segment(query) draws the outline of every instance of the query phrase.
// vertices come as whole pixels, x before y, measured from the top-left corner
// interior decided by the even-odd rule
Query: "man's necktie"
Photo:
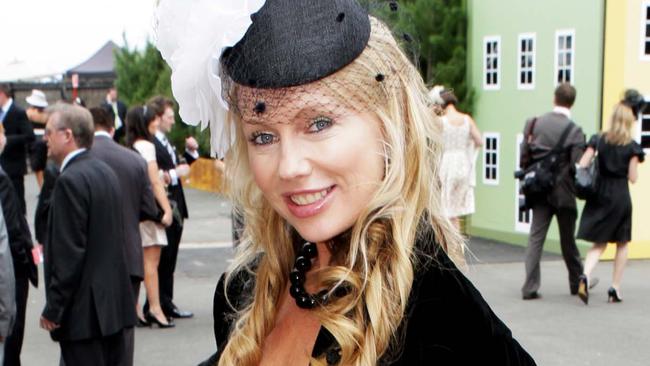
[[[117,130],[122,127],[123,123],[120,118],[118,112],[117,104],[115,101],[113,104],[112,102],[112,107],[115,117],[114,121],[115,125],[115,130]]]
[[[1,107],[0,109],[0,123],[3,123],[4,122],[4,118],[6,113],[5,112]]]
[[[163,136],[163,137],[162,141],[173,161],[174,165],[177,165],[176,156],[174,150],[166,136]]]

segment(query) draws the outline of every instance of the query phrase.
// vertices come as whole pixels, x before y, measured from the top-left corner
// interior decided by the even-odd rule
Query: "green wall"
[[[474,116],[481,132],[496,132],[500,133],[499,166],[499,185],[484,185],[482,177],[483,157],[480,153],[477,163],[476,212],[470,219],[470,233],[525,246],[528,234],[515,231],[515,181],[512,175],[515,169],[517,148],[516,135],[522,131],[525,120],[531,116],[540,115],[551,110],[555,85],[555,34],[556,30],[575,29],[574,84],[578,92],[577,100],[572,112],[574,121],[580,125],[588,137],[599,129],[602,91],[602,75],[604,12],[604,0],[469,0],[469,28],[468,35],[469,79],[476,96]],[[534,90],[519,90],[517,86],[518,38],[520,33],[536,33],[535,86]],[[501,36],[501,49],[500,90],[483,91],[483,37],[495,35]],[[557,227],[554,223],[549,231],[547,248],[553,250],[559,249]]]

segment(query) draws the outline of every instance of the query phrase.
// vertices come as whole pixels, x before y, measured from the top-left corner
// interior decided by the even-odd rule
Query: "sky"
[[[6,74],[8,70],[16,68],[16,61],[27,68],[39,72],[63,72],[85,61],[104,45],[107,41],[112,40],[120,46],[124,45],[123,32],[130,47],[142,47],[148,38],[153,40],[153,9],[155,0],[0,0],[0,26],[3,30],[0,34],[0,75]]]

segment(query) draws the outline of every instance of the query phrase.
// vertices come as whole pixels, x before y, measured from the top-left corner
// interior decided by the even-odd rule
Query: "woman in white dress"
[[[475,213],[474,191],[475,181],[475,161],[478,150],[482,145],[482,136],[473,119],[468,115],[457,110],[458,99],[451,90],[446,90],[440,87],[434,87],[430,95],[432,100],[443,108],[444,113],[440,120],[442,125],[443,147],[443,154],[441,159],[439,172],[441,184],[442,204],[446,215],[459,230],[460,228],[460,217]],[[459,248],[448,248],[448,253],[457,265],[463,267],[465,263],[463,247]]]
[[[442,90],[440,94],[444,115],[440,118],[442,125],[444,151],[440,167],[440,176],[442,184],[442,195],[447,217],[459,228],[460,217],[469,215],[475,212],[474,196],[475,176],[474,168],[477,149],[482,146],[482,136],[473,119],[467,114],[461,112],[456,109],[458,101],[453,92],[449,90]]]
[[[134,149],[144,158],[147,163],[149,178],[151,182],[154,195],[157,203],[164,213],[161,221],[163,225],[168,226],[172,223],[172,210],[166,194],[163,182],[161,178],[156,160],[155,147],[151,141],[158,127],[160,120],[152,108],[143,107],[135,107],[128,112],[126,117],[127,131],[127,145]],[[159,297],[158,267],[162,245],[167,245],[167,239],[164,227],[152,221],[142,221],[140,225],[140,229],[144,254],[144,283],[149,304],[149,310],[146,314],[142,314],[139,304],[135,306],[139,319],[139,325],[149,325],[155,323],[161,328],[174,327],[173,323],[166,318],[161,308]]]

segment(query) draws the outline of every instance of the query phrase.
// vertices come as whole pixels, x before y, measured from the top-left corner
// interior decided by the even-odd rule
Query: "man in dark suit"
[[[541,282],[540,261],[547,232],[553,216],[557,216],[562,254],[569,273],[570,294],[576,295],[580,277],[583,271],[582,264],[575,240],[575,227],[577,212],[574,185],[574,166],[583,154],[585,147],[585,136],[581,128],[572,122],[570,109],[575,102],[576,92],[574,87],[566,83],[558,86],[555,91],[554,107],[553,111],[528,121],[525,126],[521,154],[522,168],[526,168],[533,162],[543,159],[560,141],[565,129],[570,128],[563,146],[555,176],[555,184],[551,191],[532,202],[533,216],[526,254],[526,279],[522,289],[522,296],[524,300],[536,299],[540,297],[538,292]]]
[[[168,186],[168,193],[170,202],[174,211],[174,219],[172,225],[166,228],[168,244],[162,248],[158,270],[159,278],[159,289],[161,306],[166,316],[174,318],[189,318],[193,316],[192,312],[180,310],[173,302],[174,276],[179,247],[182,235],[184,219],[189,218],[181,179],[189,173],[189,166],[185,164],[178,164],[178,159],[175,150],[165,135],[170,132],[174,122],[174,105],[171,100],[161,97],[154,97],[146,104],[154,109],[157,115],[161,117],[159,128],[153,140],[156,151],[156,158],[159,169],[163,170]],[[145,314],[147,309],[145,304]]]
[[[21,365],[20,356],[23,343],[26,310],[30,281],[36,288],[38,284],[38,272],[32,256],[32,242],[30,230],[25,216],[21,209],[21,204],[10,178],[0,166],[0,203],[5,221],[13,263],[13,275],[15,284],[16,317],[11,331],[5,342],[5,352],[4,365],[8,366]],[[0,125],[0,153],[4,147],[5,139],[2,125]]]
[[[124,243],[127,269],[131,279],[134,302],[133,307],[135,308],[139,293],[140,283],[144,277],[142,240],[140,235],[139,224],[141,220],[150,220],[159,221],[160,212],[155,202],[151,185],[147,171],[146,163],[138,153],[121,146],[113,140],[114,128],[112,118],[104,108],[93,108],[89,110],[93,117],[95,132],[93,146],[89,154],[110,166],[118,178],[121,195],[125,239]],[[127,359],[133,359],[133,352],[134,340],[133,327],[125,331],[127,340]]]
[[[199,149],[199,145],[195,138],[189,135],[185,140],[185,150],[183,154],[183,158],[184,158],[186,163],[191,166],[194,162],[200,158]]]
[[[111,87],[107,93],[105,102],[100,106],[107,110],[111,115],[111,117],[114,122],[114,128],[115,130],[113,138],[116,142],[120,143],[123,139],[126,133],[126,119],[127,107],[122,101],[118,100],[118,95],[116,87]]]
[[[24,187],[24,176],[27,172],[27,166],[26,162],[28,149],[35,139],[31,123],[29,121],[25,111],[16,105],[12,97],[11,90],[9,86],[5,84],[0,84],[0,121],[4,126],[7,142],[4,152],[0,156],[0,164],[11,179],[20,202],[21,212],[25,215],[26,209]]]
[[[49,221],[49,234],[44,248],[45,260],[46,304],[40,319],[41,327],[50,332],[52,338],[60,343],[61,355],[66,366],[87,365],[128,365],[133,363],[128,358],[125,348],[124,330],[135,325],[136,318],[130,280],[125,261],[124,245],[125,241],[122,208],[122,197],[119,191],[120,184],[113,170],[103,162],[91,156],[87,151],[92,145],[94,132],[90,113],[82,107],[63,104],[58,104],[48,109],[49,116],[45,132],[49,155],[62,168],[54,188]]]

